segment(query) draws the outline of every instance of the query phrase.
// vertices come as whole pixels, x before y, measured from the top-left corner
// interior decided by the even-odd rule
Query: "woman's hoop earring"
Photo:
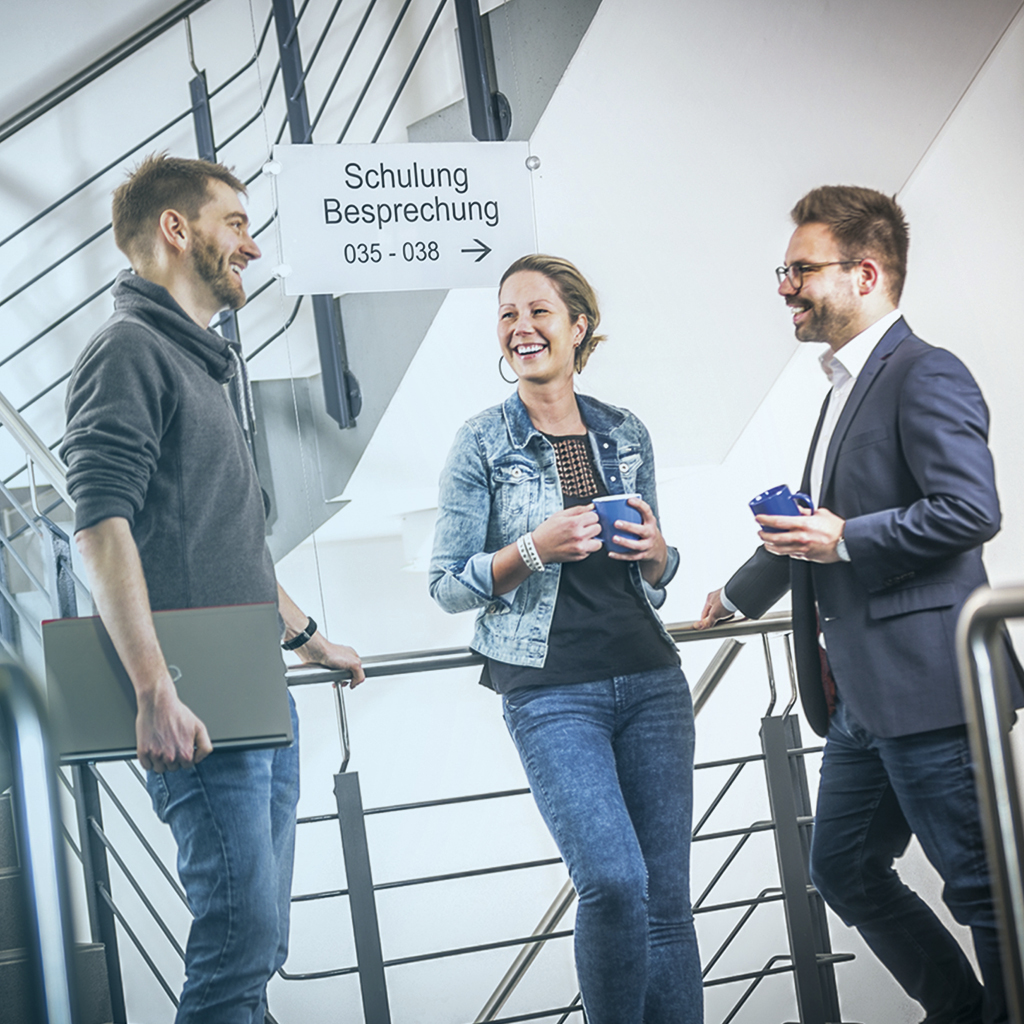
[[[511,380],[505,377],[502,367],[505,360],[504,356],[499,356],[499,360],[498,364],[499,374],[501,376],[502,380],[509,384],[518,383],[518,378],[514,378]]]

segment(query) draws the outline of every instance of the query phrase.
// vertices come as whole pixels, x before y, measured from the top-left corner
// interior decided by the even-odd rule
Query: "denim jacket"
[[[493,594],[491,564],[494,553],[564,508],[553,446],[533,425],[516,391],[502,405],[489,408],[466,422],[457,434],[440,480],[439,508],[428,580],[432,597],[449,613],[479,609],[471,648],[485,655],[510,664],[543,667],[562,565],[551,562],[507,594]],[[657,515],[653,451],[647,430],[634,414],[583,395],[576,396],[598,466],[608,493],[638,492]],[[661,632],[672,642],[655,610],[665,602],[664,588],[678,570],[679,551],[669,546],[666,570],[655,588],[644,582],[637,562],[628,563],[631,580]]]

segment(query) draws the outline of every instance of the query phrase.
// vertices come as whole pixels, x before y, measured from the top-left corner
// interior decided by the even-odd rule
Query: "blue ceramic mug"
[[[804,492],[791,493],[787,485],[783,484],[765,491],[758,495],[748,503],[754,515],[772,515],[795,516],[800,514],[799,503],[814,512],[813,500]],[[785,532],[778,528],[763,526],[762,529],[767,532]]]
[[[610,495],[594,498],[593,503],[601,525],[601,531],[597,537],[605,546],[608,551],[626,554],[633,553],[631,549],[624,547],[613,542],[612,538],[616,533],[614,526],[616,520],[625,521],[638,524],[643,521],[639,510],[627,504],[629,499],[641,497],[638,493]],[[619,531],[619,535],[624,536],[630,535],[625,531]]]

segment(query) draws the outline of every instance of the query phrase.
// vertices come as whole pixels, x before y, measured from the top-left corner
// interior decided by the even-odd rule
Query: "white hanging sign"
[[[496,286],[503,270],[518,257],[536,250],[530,164],[540,166],[524,142],[478,142],[351,145],[277,145],[267,171],[276,175],[284,265],[278,269],[288,295]]]

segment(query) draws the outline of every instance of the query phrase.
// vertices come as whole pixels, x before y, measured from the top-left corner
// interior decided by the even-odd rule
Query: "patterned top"
[[[679,664],[678,651],[660,635],[629,578],[628,563],[609,558],[605,546],[580,561],[562,563],[556,603],[548,637],[548,655],[543,668],[519,666],[490,659],[483,681],[501,694],[525,686],[553,685],[589,682]],[[545,436],[554,448],[564,507],[584,505],[608,493],[593,458],[589,435]]]
[[[591,499],[602,494],[605,490],[598,484],[595,474],[591,451],[587,436],[576,436],[554,437],[547,435],[555,450],[557,471],[563,494],[581,498]]]

